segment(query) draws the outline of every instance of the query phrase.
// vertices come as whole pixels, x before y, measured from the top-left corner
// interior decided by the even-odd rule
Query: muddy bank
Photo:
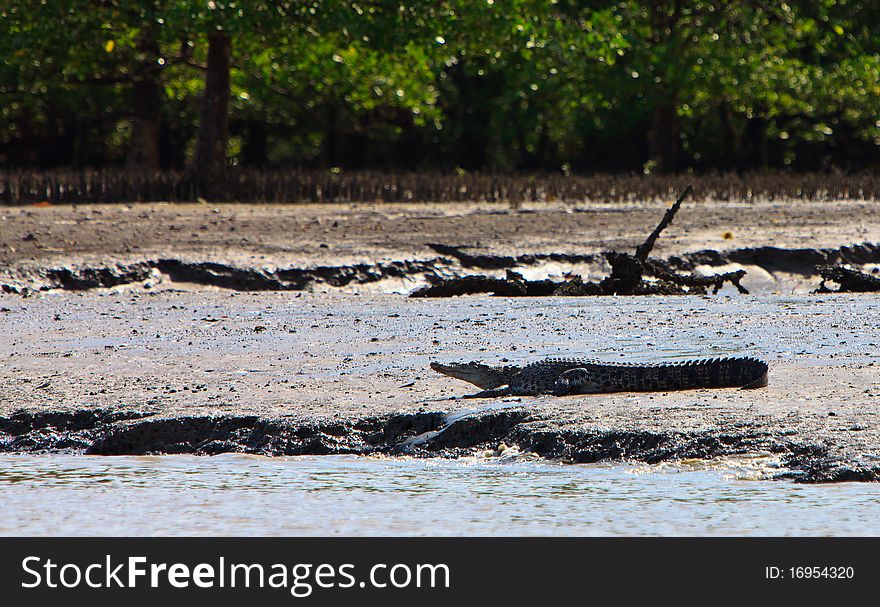
[[[237,452],[275,454],[370,453],[450,456],[509,445],[546,457],[578,462],[629,460],[656,462],[766,451],[779,454],[789,476],[808,482],[880,479],[880,372],[876,359],[878,303],[874,295],[833,295],[616,298],[479,298],[416,300],[390,295],[343,296],[314,293],[196,291],[152,293],[84,291],[0,296],[0,329],[6,341],[0,373],[0,450],[11,452],[71,451],[108,454]],[[770,363],[770,386],[759,390],[703,390],[648,394],[612,394],[556,398],[547,396],[484,401],[460,400],[473,387],[431,372],[430,360],[526,361],[575,353],[608,361],[647,362],[728,355],[758,356]]]
[[[374,283],[386,279],[406,279],[415,280],[444,271],[451,271],[449,260],[438,258],[424,261],[393,261],[385,263],[331,266],[276,268],[242,267],[213,262],[191,262],[178,259],[160,259],[97,267],[77,266],[42,268],[29,268],[6,272],[5,282],[0,282],[0,291],[21,294],[58,289],[78,291],[128,285],[141,285],[149,289],[161,283],[166,287],[176,283],[215,287],[240,291],[302,291],[318,286],[339,287]]]
[[[510,256],[469,253],[461,247],[433,244],[429,247],[444,255],[422,259],[333,266],[291,267],[244,267],[215,262],[192,262],[179,259],[162,259],[104,266],[23,267],[0,272],[0,292],[22,294],[57,289],[77,291],[126,285],[141,285],[148,289],[182,283],[243,291],[300,291],[324,287],[348,287],[397,280],[391,290],[408,290],[416,297],[442,297],[478,293],[491,293],[502,296],[597,295],[603,293],[591,284],[572,280],[568,275],[579,271],[600,279],[609,273],[609,265],[605,254],[578,254],[550,253]],[[763,277],[778,274],[799,275],[815,288],[821,284],[820,267],[827,264],[848,263],[856,267],[880,263],[880,243],[864,243],[833,249],[783,249],[776,247],[740,249],[724,252],[703,250],[670,257],[663,262],[670,268],[689,273],[711,286],[708,276],[733,271],[744,273],[756,268]],[[549,275],[535,280],[525,280],[521,272]],[[761,289],[774,284],[745,280]],[[668,290],[664,294],[678,294],[686,291]]]
[[[776,478],[807,482],[880,481],[880,465],[857,465],[840,459],[821,446],[803,444],[758,428],[744,428],[734,433],[621,430],[556,430],[526,410],[519,408],[463,414],[423,413],[364,418],[355,422],[296,424],[280,420],[246,416],[163,418],[140,414],[117,414],[84,410],[66,414],[36,415],[21,412],[8,419],[0,418],[0,452],[80,452],[93,455],[199,454],[243,453],[270,456],[359,454],[458,457],[504,445],[547,458],[574,463],[591,463],[607,461],[640,461],[650,464],[686,459],[707,459],[764,452],[780,455],[783,468]]]

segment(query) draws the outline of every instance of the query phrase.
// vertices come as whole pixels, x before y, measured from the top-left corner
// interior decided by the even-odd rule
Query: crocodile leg
[[[493,398],[507,396],[511,395],[511,389],[508,385],[496,388],[482,391],[474,394],[465,395],[461,398]]]
[[[564,371],[556,380],[552,393],[557,396],[592,393],[597,392],[599,387],[594,373],[587,368],[579,367]]]

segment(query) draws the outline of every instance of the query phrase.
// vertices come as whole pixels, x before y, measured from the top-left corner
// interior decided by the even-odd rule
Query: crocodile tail
[[[766,362],[752,358],[747,358],[743,359],[735,359],[740,360],[743,367],[743,372],[740,377],[753,377],[755,378],[741,386],[741,389],[754,389],[768,386],[768,376],[769,368]]]
[[[768,385],[768,374],[769,368],[766,362],[750,357],[734,357],[694,362],[694,367],[701,367],[698,374],[702,381],[701,387],[713,388],[732,387],[739,387],[743,389],[751,389],[763,387]]]
[[[742,357],[699,360],[676,364],[666,364],[642,366],[633,365],[605,366],[598,368],[599,375],[605,388],[611,391],[617,390],[630,391],[655,391],[729,387],[754,388],[767,386],[768,365],[759,359]]]

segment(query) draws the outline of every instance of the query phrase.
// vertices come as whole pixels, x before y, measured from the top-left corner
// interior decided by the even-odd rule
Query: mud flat
[[[146,259],[179,258],[188,261],[227,263],[242,266],[331,266],[436,256],[429,243],[466,247],[469,253],[508,256],[531,254],[586,254],[614,250],[633,250],[657,224],[668,204],[663,202],[620,202],[603,204],[532,203],[512,212],[505,204],[345,204],[325,205],[157,204],[0,207],[0,267],[28,265],[123,263]],[[875,201],[751,201],[686,202],[672,224],[657,242],[654,254],[663,257],[707,249],[719,252],[772,246],[783,249],[835,249],[855,243],[880,241],[880,205]]]
[[[420,300],[403,297],[434,280],[475,274],[500,277],[513,270],[529,280],[563,280],[572,273],[593,281],[608,274],[605,251],[634,251],[664,213],[665,203],[533,204],[514,211],[501,204],[319,205],[203,205],[163,204],[0,207],[0,451],[115,454],[240,452],[273,455],[354,453],[453,456],[483,451],[517,452],[574,462],[633,460],[650,463],[767,453],[779,465],[773,476],[811,482],[880,479],[880,377],[877,294],[811,294],[820,284],[815,265],[845,263],[876,274],[880,260],[880,204],[868,201],[754,201],[687,203],[658,240],[653,254],[679,269],[700,274],[745,269],[746,296],[729,287],[716,296],[585,297],[468,297]],[[586,355],[609,361],[650,362],[736,354],[757,356],[771,363],[770,384],[766,389],[472,400],[460,400],[473,387],[430,372],[430,360],[528,361],[555,355]]]
[[[392,294],[299,293],[120,288],[0,296],[0,330],[4,344],[0,374],[0,450],[7,452],[69,452],[97,454],[194,453],[242,452],[275,455],[351,453],[453,456],[484,450],[514,450],[574,462],[631,460],[649,463],[769,452],[779,460],[778,477],[813,482],[880,479],[880,367],[878,361],[880,303],[874,295],[836,295],[543,298],[466,297],[437,300],[408,299]],[[606,361],[646,362],[741,354],[761,357],[770,363],[770,386],[759,390],[702,390],[662,393],[461,400],[473,387],[429,371],[430,360],[530,361],[549,355],[591,355]]]
[[[501,277],[510,269],[530,280],[561,280],[571,273],[593,281],[609,274],[605,251],[633,251],[653,228],[667,207],[658,201],[602,204],[532,204],[515,211],[502,204],[273,205],[199,204],[82,205],[47,207],[0,207],[0,292],[25,293],[50,289],[81,290],[139,283],[148,287],[185,283],[247,291],[337,289],[407,293],[438,280],[477,274]],[[743,269],[748,272],[742,284],[752,292],[808,292],[820,286],[816,265],[846,263],[874,272],[880,263],[880,203],[865,201],[812,202],[800,200],[751,202],[687,202],[657,242],[653,254],[679,269],[707,274]]]

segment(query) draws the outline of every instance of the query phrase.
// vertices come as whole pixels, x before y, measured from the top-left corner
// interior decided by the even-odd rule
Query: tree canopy
[[[93,167],[123,165],[133,169],[190,169],[203,176],[231,165],[510,171],[662,171],[790,168],[806,170],[873,167],[880,163],[880,4],[866,0],[791,0],[785,3],[761,3],[748,0],[659,0],[641,1],[563,0],[260,0],[245,3],[238,0],[0,0],[0,164],[9,167]]]

